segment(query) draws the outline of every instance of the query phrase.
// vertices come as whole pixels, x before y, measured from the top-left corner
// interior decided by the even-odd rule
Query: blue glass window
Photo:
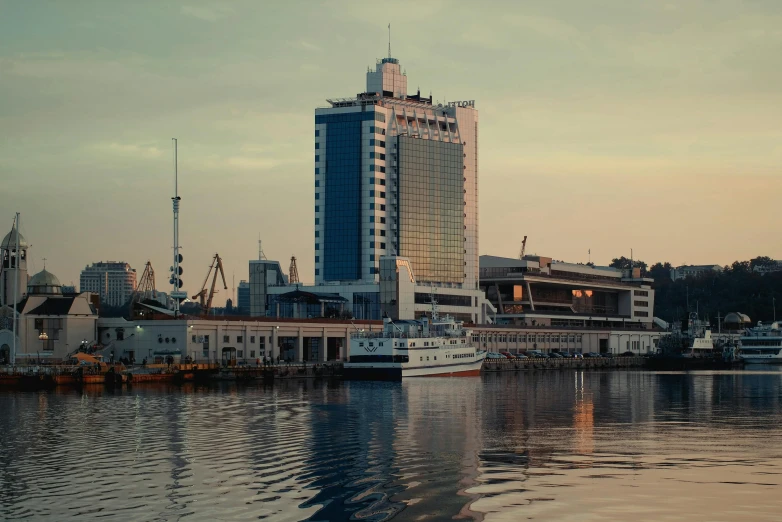
[[[316,180],[315,183],[315,187],[319,187],[320,186],[319,184],[319,180]]]
[[[372,236],[376,235],[375,234],[375,229],[370,229],[369,234]]]
[[[316,175],[319,174],[319,169],[317,166],[315,169],[315,173]]]
[[[375,205],[376,204],[372,203],[371,202],[369,206],[370,210],[374,210],[375,209]]]
[[[316,251],[319,250],[319,244],[317,243],[315,243],[315,249]]]
[[[319,233],[320,235],[319,231],[316,230],[315,232],[315,236],[316,238],[320,237]]]
[[[315,155],[315,162],[321,161],[320,160],[320,159],[319,155]]]
[[[320,270],[316,268],[315,271],[315,275],[318,276],[319,276]]]
[[[370,139],[369,141],[369,145],[372,146],[376,145],[375,144],[375,141],[377,140],[374,139]]]
[[[324,195],[323,250],[321,279],[327,281],[339,280],[344,281],[359,280],[364,273],[361,254],[364,247],[361,243],[362,210],[361,201],[366,193],[363,188],[367,180],[362,174],[362,149],[366,146],[365,135],[366,127],[362,126],[362,121],[373,121],[376,117],[374,111],[331,114],[318,114],[315,118],[316,124],[323,124],[327,126],[322,143],[326,153],[325,178],[321,186]]]
[[[316,217],[315,220],[315,225],[319,225],[320,223],[320,219]]]
[[[374,254],[370,254],[370,261],[375,261],[375,256]]]
[[[315,132],[315,137],[319,137],[320,135],[320,133],[318,129],[316,129]]]
[[[370,164],[368,167],[368,170],[372,172],[376,171],[375,170],[375,166],[374,164]]]
[[[369,132],[374,134],[375,132],[375,128],[374,126],[370,126],[369,131]]]
[[[370,190],[369,192],[369,196],[372,197],[376,196],[375,195],[375,191],[374,190]]]
[[[374,185],[375,183],[375,178],[371,177],[370,179],[369,177],[369,183],[370,185]]]
[[[383,211],[387,210],[386,209],[386,206],[383,204],[380,205],[380,210]]]
[[[320,193],[317,193],[316,191],[315,195],[315,199],[318,200],[320,199]]]
[[[315,256],[315,263],[318,263],[320,261],[320,257],[319,256]]]
[[[384,243],[380,243],[380,247],[381,249],[385,249],[386,248],[386,244]]]
[[[383,192],[378,193],[380,194],[379,197],[381,198],[385,198],[387,193]]]
[[[319,212],[320,210],[320,208],[317,204],[315,207],[315,212]]]
[[[370,152],[370,159],[374,159],[375,158],[375,154],[374,152]]]
[[[369,244],[369,248],[374,250],[375,246],[374,242],[370,242]]]
[[[372,215],[370,216],[369,217],[369,222],[372,223],[375,221],[375,217],[376,216]]]
[[[320,144],[321,143],[317,142],[315,144],[315,149],[320,149]]]

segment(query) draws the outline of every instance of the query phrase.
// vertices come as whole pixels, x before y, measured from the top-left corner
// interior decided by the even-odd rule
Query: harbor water
[[[760,367],[749,371],[672,373],[636,371],[564,371],[499,373],[470,378],[424,378],[395,383],[304,380],[263,385],[177,386],[148,385],[121,389],[87,387],[80,391],[0,392],[0,520],[232,521],[237,520],[545,520],[637,521],[646,520],[781,520],[782,503],[782,371]]]

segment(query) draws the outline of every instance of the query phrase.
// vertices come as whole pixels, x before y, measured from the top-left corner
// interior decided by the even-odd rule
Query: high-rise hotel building
[[[378,61],[375,70],[367,72],[365,91],[354,97],[328,100],[330,107],[315,109],[315,284],[379,282],[380,256],[399,256],[409,259],[418,284],[476,290],[478,286],[478,115],[473,101],[433,104],[432,99],[407,93],[407,78],[397,59],[389,57]]]

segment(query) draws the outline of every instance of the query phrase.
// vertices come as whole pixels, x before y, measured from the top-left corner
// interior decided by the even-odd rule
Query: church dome
[[[45,269],[31,277],[28,283],[28,295],[62,295],[62,286],[58,278],[53,274]]]
[[[0,244],[0,249],[15,249],[17,242],[17,230],[14,226],[11,231],[5,236]],[[21,250],[29,246],[24,237],[20,232],[18,235],[19,246]]]

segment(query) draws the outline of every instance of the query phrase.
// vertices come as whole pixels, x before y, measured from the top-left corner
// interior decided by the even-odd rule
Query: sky
[[[628,0],[548,0],[517,2],[417,1],[372,2],[308,1],[28,1],[0,0],[0,236],[10,229],[15,212],[22,212],[21,230],[30,243],[30,273],[45,266],[65,283],[76,282],[84,265],[101,260],[124,260],[140,272],[148,259],[156,270],[158,288],[166,291],[172,244],[173,136],[179,141],[180,229],[185,287],[192,294],[199,290],[215,251],[223,257],[229,287],[247,277],[249,259],[257,259],[259,235],[267,258],[279,260],[285,270],[294,254],[302,281],[314,281],[314,109],[333,97],[348,97],[364,91],[366,69],[387,54],[389,22],[392,28],[392,52],[407,73],[410,92],[433,93],[435,101],[474,100],[479,113],[479,213],[481,254],[517,257],[522,236],[528,235],[527,252],[575,262],[605,264],[618,255],[677,264],[724,264],[761,255],[782,259],[780,199],[782,181],[782,4],[777,0],[690,0],[679,2]]]

